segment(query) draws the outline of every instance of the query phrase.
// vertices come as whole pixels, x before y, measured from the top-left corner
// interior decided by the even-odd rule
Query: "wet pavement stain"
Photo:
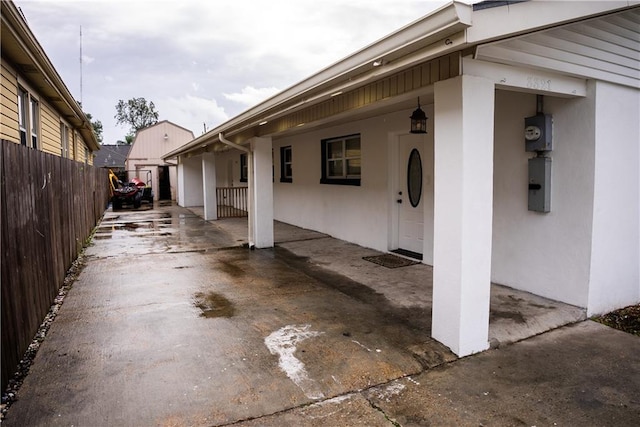
[[[296,255],[282,247],[275,247],[273,252],[275,259],[315,280],[319,286],[330,288],[334,289],[357,301],[365,303],[376,313],[376,321],[367,325],[361,325],[358,331],[348,330],[346,337],[356,334],[366,335],[374,332],[386,336],[389,342],[406,349],[419,343],[433,342],[430,336],[431,324],[431,310],[420,307],[401,307],[395,306],[382,294],[369,287],[340,274],[310,262],[308,258]],[[419,359],[420,354],[411,353],[414,358]]]
[[[145,229],[151,229],[166,228],[169,226],[159,221],[140,221],[142,222],[137,222],[117,223],[113,224],[110,228],[114,230],[135,230],[140,228]]]
[[[224,260],[219,260],[218,263],[218,269],[231,276],[235,278],[240,277],[246,275],[243,269],[234,263]]]
[[[532,307],[537,308],[539,308],[547,310],[556,310],[557,308],[557,307],[550,305],[545,305],[528,302],[527,304]]]
[[[198,291],[194,296],[193,302],[194,306],[198,307],[202,312],[199,316],[207,318],[215,318],[224,317],[228,318],[233,316],[235,312],[235,309],[231,301],[222,295],[214,292],[203,293]]]
[[[111,234],[103,235],[99,235],[97,234],[93,236],[94,241],[95,240],[110,239],[113,237]]]
[[[490,312],[490,322],[493,322],[499,319],[509,319],[519,324],[525,324],[526,322],[522,314],[514,311],[503,311],[491,309]]]

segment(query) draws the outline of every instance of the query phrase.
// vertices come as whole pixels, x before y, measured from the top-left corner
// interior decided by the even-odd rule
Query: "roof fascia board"
[[[331,82],[343,76],[354,72],[358,74],[372,68],[373,61],[383,58],[408,46],[417,44],[435,34],[440,33],[457,24],[462,24],[466,27],[471,26],[471,6],[457,2],[453,2],[436,10],[422,18],[409,24],[386,37],[373,43],[302,81],[272,98],[274,101],[280,97],[288,98],[299,95],[319,86],[326,86]]]
[[[578,78],[543,70],[537,70],[488,62],[470,58],[462,58],[463,71],[465,75],[472,75],[485,78],[493,81],[499,89],[513,90],[564,97],[586,97],[586,79]]]
[[[346,74],[372,68],[372,62],[411,44],[417,43],[454,25],[461,23],[467,27],[471,25],[471,16],[472,10],[471,6],[457,2],[453,2],[436,10],[422,18],[407,25],[388,36],[373,43],[311,76],[237,116],[237,121],[242,121],[263,111],[277,106],[293,98],[320,86],[324,86]]]
[[[571,63],[554,58],[537,55],[532,55],[531,53],[514,50],[506,49],[498,45],[489,45],[482,49],[476,59],[501,63],[518,66],[527,66],[535,69],[546,70],[551,69],[568,74],[586,76],[590,78],[614,82],[618,84],[635,88],[639,88],[637,79],[613,72],[613,70],[605,71],[587,66],[583,64]]]
[[[467,30],[467,40],[469,44],[478,44],[511,37],[565,24],[572,21],[588,19],[593,16],[609,13],[635,5],[640,4],[639,0],[627,1],[613,0],[601,1],[554,1],[551,8],[548,1],[540,1],[532,0],[494,8],[478,10],[473,12],[473,26]]]
[[[281,116],[285,113],[289,113],[303,107],[311,106],[317,101],[323,100],[330,96],[332,93],[352,90],[358,87],[375,80],[381,79],[421,62],[425,62],[429,60],[461,49],[467,42],[463,31],[449,35],[423,48],[413,51],[410,56],[400,58],[387,66],[377,68],[373,72],[364,74],[349,80],[345,83],[338,86],[332,86],[329,91],[321,92],[308,99],[305,99],[299,103],[285,109],[279,110],[271,115],[264,117],[264,120],[271,120]],[[244,129],[241,128],[234,131],[239,133]]]
[[[64,82],[58,73],[15,5],[12,1],[1,0],[1,11],[2,19],[5,23],[29,60],[39,71],[50,85],[60,96],[68,110],[80,120],[79,130],[88,145],[95,151],[101,149],[85,114],[66,86]]]
[[[209,144],[217,142],[218,134],[223,133],[228,137],[241,130],[227,131],[256,119],[260,115],[277,108],[288,102],[295,102],[287,110],[294,109],[306,103],[304,95],[314,90],[320,90],[324,87],[329,88],[339,83],[340,79],[344,79],[351,75],[355,76],[373,68],[372,62],[413,45],[417,45],[416,50],[421,49],[420,43],[435,36],[444,38],[449,35],[467,28],[471,25],[472,6],[454,1],[403,27],[391,34],[369,45],[270,98],[230,120],[211,130],[182,147],[166,154],[164,158],[174,158],[195,148],[201,148],[202,144]]]

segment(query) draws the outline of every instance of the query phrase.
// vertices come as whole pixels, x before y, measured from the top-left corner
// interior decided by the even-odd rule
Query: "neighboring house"
[[[131,148],[131,145],[125,144],[120,144],[112,145],[102,144],[100,150],[96,155],[94,161],[95,166],[112,170],[117,175],[123,174],[126,170],[125,165],[127,156]]]
[[[0,98],[0,138],[52,154],[88,164],[93,164],[93,152],[100,149],[90,122],[63,82],[42,48],[29,28],[24,18],[13,2],[2,0],[1,5],[1,82],[2,90]]]
[[[130,179],[135,176],[152,185],[155,200],[176,200],[177,183],[176,163],[166,162],[162,158],[166,153],[175,149],[194,139],[193,132],[168,121],[164,120],[137,132],[126,160],[126,169]]]
[[[433,266],[432,336],[462,356],[487,349],[491,281],[584,308],[589,316],[640,302],[640,3],[623,1],[526,2],[485,2],[474,5],[453,2],[310,77],[166,155],[179,161],[180,205],[203,206],[206,219],[216,218],[216,184],[235,185],[241,173],[241,156],[247,159],[250,245],[273,247],[273,219],[321,232],[380,251],[400,250]],[[410,133],[410,117],[426,111],[426,133]]]

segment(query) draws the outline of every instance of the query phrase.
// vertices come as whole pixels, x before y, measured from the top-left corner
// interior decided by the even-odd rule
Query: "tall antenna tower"
[[[80,66],[80,103],[82,107],[83,95],[83,60],[82,55],[83,57],[82,46],[82,28],[80,24],[80,29],[79,33],[80,39],[79,60]]]

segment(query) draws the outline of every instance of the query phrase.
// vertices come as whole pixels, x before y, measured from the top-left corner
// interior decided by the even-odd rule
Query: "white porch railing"
[[[217,217],[222,218],[243,217],[248,216],[247,193],[247,187],[216,187],[217,207]]]

